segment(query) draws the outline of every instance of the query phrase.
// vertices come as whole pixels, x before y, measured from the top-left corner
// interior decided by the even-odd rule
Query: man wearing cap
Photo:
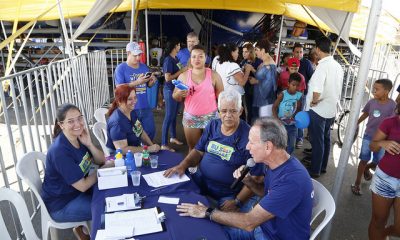
[[[187,48],[184,48],[180,50],[176,56],[182,66],[183,67],[187,66],[188,61],[190,57],[190,53],[193,47],[194,46],[199,44],[199,40],[198,37],[195,32],[191,32],[187,34]],[[211,61],[211,59],[207,54],[206,59],[206,65],[209,65]]]
[[[307,59],[303,57],[304,55],[303,47],[300,43],[296,43],[293,48],[293,56],[298,59],[299,59],[300,63],[299,69],[298,72],[304,76],[306,85],[307,86],[314,72],[312,65],[312,63]],[[303,145],[303,131],[302,129],[298,129],[298,135],[296,141],[296,148],[301,148]],[[302,106],[305,106],[305,96],[307,95],[308,89],[306,88],[303,95],[302,100]]]
[[[325,173],[330,152],[330,139],[331,125],[333,124],[336,113],[336,105],[340,98],[342,89],[344,72],[341,66],[330,54],[330,50],[331,44],[329,38],[323,37],[316,40],[316,52],[321,60],[319,61],[315,71],[308,85],[309,93],[306,98],[306,109],[309,113],[310,117],[310,124],[308,128],[311,136],[312,155],[311,158],[311,166],[309,170],[311,177],[319,177],[321,173]]]
[[[151,139],[153,139],[155,135],[155,128],[154,117],[148,101],[147,94],[147,87],[151,87],[155,83],[156,79],[154,75],[146,76],[150,69],[144,64],[140,62],[140,58],[142,53],[143,53],[138,43],[136,42],[129,42],[126,47],[127,54],[127,58],[126,62],[119,64],[115,70],[115,85],[126,84],[136,88],[137,102],[134,110],[138,117],[144,129]]]
[[[303,75],[297,71],[299,71],[300,62],[299,59],[295,58],[289,58],[287,64],[288,65],[286,71],[282,71],[279,76],[278,83],[277,83],[279,91],[282,91],[288,88],[289,84],[288,82],[290,74],[295,73],[299,73],[301,80],[300,84],[298,88],[298,91],[303,92],[305,91],[306,87],[305,79]]]

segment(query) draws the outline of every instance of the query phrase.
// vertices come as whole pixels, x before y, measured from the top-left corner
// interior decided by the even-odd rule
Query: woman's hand
[[[160,147],[158,144],[153,144],[148,147],[148,151],[153,153],[156,152],[160,151],[161,148]]]
[[[256,71],[253,66],[249,64],[245,64],[244,68],[246,72],[247,71],[252,72],[256,72]]]
[[[168,178],[176,174],[180,177],[184,174],[186,169],[180,165],[177,165],[173,167],[166,170],[165,171],[163,175]]]
[[[386,141],[381,141],[381,147],[386,150],[389,154],[394,155],[400,154],[400,144],[395,141],[389,140],[384,140]]]
[[[256,78],[252,77],[250,77],[249,80],[250,84],[254,85],[259,83],[259,82]]]
[[[178,97],[183,98],[185,98],[188,94],[188,90],[185,90],[177,89],[176,93]]]
[[[80,142],[81,143],[87,147],[89,148],[92,144],[93,144],[89,133],[87,129],[86,128],[85,126],[81,134],[78,138]]]

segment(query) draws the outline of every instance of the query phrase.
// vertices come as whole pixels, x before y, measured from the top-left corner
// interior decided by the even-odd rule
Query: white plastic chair
[[[37,160],[40,160],[43,164],[44,168],[46,161],[46,155],[40,152],[29,152],[24,155],[17,163],[16,170],[18,175],[30,188],[36,197],[39,203],[41,211],[42,238],[44,240],[48,239],[49,230],[51,230],[51,240],[58,239],[56,231],[52,231],[51,227],[52,228],[59,229],[66,229],[73,228],[79,226],[84,226],[88,229],[88,223],[84,221],[80,222],[57,222],[52,219],[46,207],[40,194],[42,190],[42,183],[38,169]]]
[[[40,240],[35,231],[33,227],[27,207],[25,202],[23,198],[19,193],[7,188],[0,188],[0,201],[9,201],[15,208],[17,212],[25,237],[25,239],[30,240]],[[9,234],[3,218],[0,212],[0,239],[5,240],[12,240]]]
[[[107,128],[105,123],[101,122],[96,122],[93,127],[93,129],[92,129],[95,136],[99,142],[103,151],[105,156],[109,156],[110,154],[108,149],[106,145],[107,139]]]
[[[99,108],[95,110],[94,114],[94,118],[95,118],[97,122],[102,122],[106,124],[106,116],[105,116],[108,111],[108,109],[104,108]]]
[[[318,216],[324,211],[325,211],[325,215],[323,220],[322,221],[316,228],[313,232],[310,238],[310,240],[314,240],[317,236],[322,230],[329,222],[332,218],[335,212],[336,206],[333,198],[329,191],[320,183],[312,178],[312,181],[314,189],[314,196],[312,214],[312,219],[310,225],[311,225]]]

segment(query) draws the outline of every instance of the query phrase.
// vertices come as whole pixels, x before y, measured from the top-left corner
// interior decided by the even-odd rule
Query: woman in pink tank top
[[[189,87],[189,90],[181,90],[175,87],[173,94],[173,98],[177,101],[184,101],[184,106],[183,124],[186,140],[189,147],[189,152],[192,150],[200,138],[203,130],[210,120],[216,118],[217,108],[217,98],[220,92],[223,91],[223,84],[219,74],[204,66],[206,58],[204,47],[197,45],[193,47],[191,52],[190,63],[191,68],[182,74],[177,78]]]

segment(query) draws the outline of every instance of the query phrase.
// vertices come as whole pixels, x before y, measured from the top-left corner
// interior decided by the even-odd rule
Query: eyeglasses
[[[222,109],[218,111],[222,114],[226,114],[229,113],[233,115],[238,113],[239,111],[236,109]]]
[[[76,123],[74,122],[83,123],[84,119],[84,116],[82,115],[79,116],[75,118],[72,118],[64,121],[60,121],[60,123],[64,124],[64,123],[70,126],[72,126]]]

